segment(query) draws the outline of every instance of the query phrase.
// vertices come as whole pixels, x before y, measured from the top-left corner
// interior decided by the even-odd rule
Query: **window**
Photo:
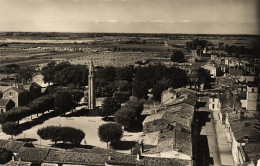
[[[2,108],[1,111],[2,114],[4,112]]]
[[[12,96],[12,92],[9,92],[9,96]]]
[[[212,109],[214,109],[214,104],[212,104]]]
[[[254,88],[252,88],[252,92],[254,92]]]
[[[214,99],[213,97],[213,101],[214,103]]]

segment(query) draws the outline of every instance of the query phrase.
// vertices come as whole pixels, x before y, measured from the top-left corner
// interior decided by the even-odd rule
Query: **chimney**
[[[240,114],[240,120],[243,121],[245,117],[244,116],[244,112],[241,111]]]
[[[143,141],[141,141],[140,146],[140,153],[142,154],[144,151],[144,146]]]
[[[140,159],[140,153],[141,152],[137,153],[137,157],[136,160],[139,161]]]

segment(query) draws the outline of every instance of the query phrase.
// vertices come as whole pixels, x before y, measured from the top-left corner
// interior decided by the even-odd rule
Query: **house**
[[[15,103],[10,99],[9,100],[1,99],[0,100],[0,113],[3,113],[9,111],[11,108],[15,107]]]
[[[166,110],[162,110],[155,114],[151,115],[146,117],[144,121],[143,122],[143,130],[144,134],[150,132],[152,132],[164,130],[172,130],[173,128],[173,122],[174,122],[171,117],[171,114],[165,111]]]
[[[228,140],[230,144],[234,161],[236,165],[241,165],[247,163],[251,160],[254,160],[255,163],[260,158],[255,158],[256,156],[260,157],[260,151],[256,151],[260,149],[260,124],[258,120],[256,118],[252,117],[248,118],[243,115],[245,114],[241,112],[235,115],[230,115],[230,112],[226,112],[226,122],[225,122],[227,133]],[[252,148],[252,146],[253,145],[256,147]]]
[[[4,91],[3,92],[3,99],[7,100],[11,99],[15,104],[15,107],[22,106],[23,106],[27,105],[29,101],[28,98],[28,93],[27,91],[23,89],[19,89],[18,87],[10,87],[10,88]]]
[[[254,74],[256,73],[256,66],[255,66],[252,64],[245,64],[245,69],[248,73],[253,75]]]
[[[220,104],[219,99],[217,95],[213,94],[214,95],[210,95],[209,98],[209,110],[216,111],[218,111],[219,113],[220,108]]]
[[[222,69],[214,64],[207,64],[201,67],[209,71],[212,78],[213,77],[219,76],[219,74],[221,70]]]
[[[145,151],[144,155],[149,156],[156,157],[177,158],[185,160],[192,161],[193,159],[193,155],[192,153],[194,140],[192,138],[192,134],[194,126],[194,112],[197,99],[196,98],[196,92],[185,88],[180,88],[173,90],[169,90],[163,93],[162,96],[166,94],[167,97],[170,97],[171,103],[166,102],[162,103],[162,107],[153,114],[149,116],[147,116],[143,122],[143,130],[144,134],[143,139],[143,143],[149,145],[153,146]],[[171,95],[174,95],[174,100],[172,100]]]

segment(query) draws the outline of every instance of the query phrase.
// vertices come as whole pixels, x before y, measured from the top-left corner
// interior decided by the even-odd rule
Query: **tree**
[[[62,91],[61,91],[57,93],[55,97],[55,107],[56,111],[63,112],[63,113],[67,112],[71,110],[75,107],[75,105],[73,101],[72,95],[70,93]]]
[[[33,70],[27,67],[20,67],[19,72],[18,70],[19,81],[23,81],[27,82],[27,81],[31,80],[32,76],[34,72]]]
[[[176,51],[172,54],[174,55],[170,55],[172,56],[170,57],[173,62],[180,62],[178,63],[182,62],[185,62],[185,57],[183,53],[184,52],[178,51]]]
[[[208,88],[210,85],[211,79],[210,72],[207,70],[203,68],[200,68],[197,70],[199,83],[203,83],[205,88]]]
[[[107,147],[108,147],[108,143],[112,141],[117,141],[121,139],[123,135],[123,132],[121,126],[115,123],[106,123],[108,124],[104,124],[100,126],[99,125],[98,134],[98,135],[100,139],[102,142],[106,142],[107,143]]]
[[[109,116],[113,115],[120,107],[120,106],[114,98],[110,97],[109,97],[105,99],[102,106],[102,115],[106,117],[107,118]]]
[[[10,135],[11,135],[11,139],[13,139],[13,136],[16,136],[22,133],[22,131],[19,125],[20,124],[18,124],[14,122],[7,122],[3,124],[2,125],[2,130],[5,134]]]
[[[117,123],[124,126],[124,128],[128,128],[129,127],[136,122],[137,119],[135,118],[137,118],[136,113],[133,109],[127,108],[123,108],[121,109],[114,114],[114,116],[116,123]]]
[[[161,100],[161,95],[164,90],[164,85],[159,83],[155,84],[152,90],[153,98],[153,100],[158,101],[160,102]]]
[[[42,72],[44,82],[51,83],[49,82],[54,82],[54,66],[57,64],[53,61],[49,63],[48,62],[47,66],[43,67],[41,71],[41,74]]]
[[[174,89],[186,86],[188,84],[188,80],[189,80],[187,76],[186,71],[183,70],[178,68],[172,67],[168,69],[166,74],[169,80],[169,84],[168,86],[173,88]]]
[[[4,164],[8,162],[12,159],[12,154],[13,156],[12,152],[4,148],[1,148],[0,146],[0,164]]]
[[[147,94],[148,96],[148,85],[144,82],[138,81],[134,81],[133,84],[133,95],[139,99],[146,99],[148,98]]]
[[[135,111],[137,116],[141,115],[141,114],[143,110],[143,102],[140,101],[136,98],[135,98],[131,100],[127,102],[126,102],[124,107],[127,108],[129,108]]]
[[[115,92],[113,95],[113,96],[117,103],[121,105],[121,103],[123,103],[127,101],[129,99],[130,95],[129,91],[123,91],[119,92]]]
[[[56,144],[59,141],[63,141],[63,143],[65,143],[69,142],[77,145],[81,143],[81,142],[85,137],[85,133],[81,130],[70,127],[52,126],[48,126],[40,129],[38,129],[37,133],[41,138],[42,139],[46,140],[50,140]]]

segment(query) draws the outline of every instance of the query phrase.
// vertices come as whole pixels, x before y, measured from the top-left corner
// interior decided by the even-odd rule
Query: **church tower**
[[[89,109],[94,109],[96,105],[95,94],[95,90],[94,75],[94,66],[92,58],[91,59],[91,60],[89,68],[88,83],[88,105]]]
[[[247,91],[247,101],[246,110],[252,111],[256,111],[257,110],[257,106],[258,90],[258,85],[257,87],[256,83],[250,82],[248,82]]]

